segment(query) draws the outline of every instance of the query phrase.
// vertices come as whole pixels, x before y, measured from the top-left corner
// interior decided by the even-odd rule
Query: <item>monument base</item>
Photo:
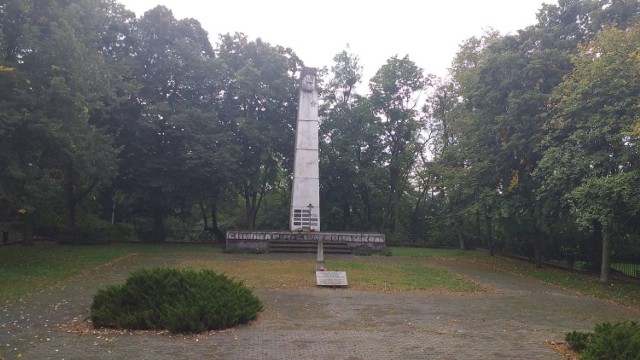
[[[293,244],[323,241],[325,244],[330,243],[339,243],[346,244],[353,252],[357,249],[365,247],[375,251],[382,251],[386,249],[385,235],[377,233],[330,232],[306,232],[284,231],[228,231],[226,238],[226,249],[242,251],[271,252],[271,243],[287,241]],[[317,248],[313,246],[312,250],[315,252]]]

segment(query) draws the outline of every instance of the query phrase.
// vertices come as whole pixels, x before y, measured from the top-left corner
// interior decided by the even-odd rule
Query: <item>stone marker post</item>
[[[317,251],[316,271],[321,271],[325,268],[324,259],[324,255],[323,242],[324,241],[320,240],[318,241],[317,250]]]

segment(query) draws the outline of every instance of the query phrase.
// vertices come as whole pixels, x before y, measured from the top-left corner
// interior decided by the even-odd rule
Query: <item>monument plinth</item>
[[[303,68],[301,74],[294,160],[293,184],[291,202],[289,232],[281,231],[227,231],[226,247],[230,249],[269,252],[276,250],[276,241],[280,246],[284,242],[289,242],[297,245],[297,249],[305,250],[300,245],[307,243],[317,250],[318,254],[317,265],[325,265],[323,256],[327,249],[322,246],[339,243],[352,251],[360,247],[366,247],[376,251],[381,251],[385,249],[385,234],[363,233],[356,233],[320,232],[319,159],[319,138],[318,95],[316,85],[316,68]],[[278,246],[279,250],[284,251],[284,247]]]

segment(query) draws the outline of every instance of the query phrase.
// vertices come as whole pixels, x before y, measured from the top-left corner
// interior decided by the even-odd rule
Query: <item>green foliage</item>
[[[321,209],[323,230],[342,231],[353,230],[366,231],[374,229],[380,222],[379,205],[379,190],[382,160],[384,156],[381,139],[383,129],[380,119],[374,115],[369,99],[359,94],[357,90],[362,78],[362,69],[357,56],[345,50],[334,57],[335,64],[331,68],[329,81],[321,94],[323,100],[319,109],[319,114],[323,119],[320,123],[320,157]]]
[[[115,160],[117,151],[107,135],[90,122],[91,114],[103,110],[103,101],[110,97],[109,70],[89,38],[98,31],[93,21],[106,15],[107,9],[94,9],[89,2],[49,2],[33,6],[30,2],[12,1],[10,6],[3,7],[0,36],[8,45],[0,55],[0,66],[10,65],[13,70],[2,74],[0,93],[0,112],[7,115],[0,118],[3,139],[9,140],[0,145],[0,167],[9,169],[0,182],[0,199],[26,209],[34,215],[29,227],[48,225],[40,220],[40,214],[55,211],[61,213],[65,229],[70,230],[74,227],[76,209],[83,202],[88,202],[93,191],[111,180],[117,171]]]
[[[391,249],[387,248],[386,248],[379,253],[381,254],[379,255],[388,257],[393,256],[393,253]]]
[[[373,112],[380,120],[383,129],[380,135],[384,155],[381,174],[383,203],[382,220],[378,228],[382,231],[388,230],[391,226],[391,220],[394,220],[393,227],[395,233],[399,233],[401,199],[409,187],[408,180],[417,160],[424,151],[424,143],[420,133],[422,128],[417,109],[417,95],[424,91],[429,83],[429,77],[424,77],[423,70],[406,56],[402,58],[395,56],[389,59],[376,73],[370,82],[369,87],[371,91],[370,101]]]
[[[566,333],[565,337],[565,341],[568,343],[572,350],[579,352],[582,352],[587,346],[593,334],[582,332],[574,331],[572,332]]]
[[[135,271],[123,285],[115,285],[99,290],[95,296],[91,308],[91,318],[95,327],[110,327],[119,329],[168,330],[173,333],[197,333],[209,330],[225,329],[254,320],[263,308],[261,301],[245,286],[241,283],[209,270],[198,271],[187,269],[155,268],[157,269]]]
[[[290,174],[293,165],[294,133],[297,111],[297,75],[302,64],[293,51],[279,46],[274,46],[259,39],[251,42],[245,34],[221,35],[217,53],[225,68],[225,79],[228,83],[219,104],[219,116],[230,124],[238,147],[236,152],[237,162],[241,164],[230,178],[234,183],[237,194],[243,202],[244,213],[240,219],[244,228],[254,228],[258,222],[258,214],[267,191],[273,189],[278,190],[278,184],[284,181],[284,174]]]
[[[118,223],[116,224],[108,224],[102,228],[102,236],[109,241],[136,241],[137,237],[133,225],[124,223]]]
[[[225,248],[222,253],[231,254],[264,254],[268,252],[264,249],[257,248],[253,249],[235,249]]]
[[[640,112],[637,106],[637,90],[640,86],[640,68],[638,64],[637,50],[640,45],[640,27],[636,26],[626,29],[608,28],[598,33],[594,40],[580,47],[580,51],[573,59],[576,69],[555,88],[549,102],[550,116],[545,125],[547,134],[542,143],[543,154],[535,174],[540,180],[539,195],[541,199],[560,198],[570,209],[576,224],[595,233],[593,242],[602,244],[601,281],[607,281],[609,277],[609,267],[612,245],[611,235],[616,231],[625,232],[632,230],[627,226],[637,218],[640,202],[637,145],[637,136],[630,135]]]
[[[468,257],[476,255],[477,253],[473,251],[457,250],[430,248],[399,247],[388,247],[387,249],[391,250],[395,256],[400,257],[407,257],[427,259],[438,258],[451,258]]]
[[[374,252],[373,249],[368,246],[362,245],[363,246],[359,246],[354,249],[354,255],[359,256],[369,256],[373,255]]]
[[[616,323],[604,323],[596,325],[593,333],[571,332],[566,334],[565,339],[574,350],[580,352],[581,356],[583,360],[608,360],[612,359],[621,360],[635,360],[640,359],[640,323],[631,321]]]
[[[320,159],[323,225],[324,230],[386,231],[388,239],[410,244],[440,244],[465,246],[504,244],[504,249],[530,256],[534,249],[589,248],[590,263],[600,255],[595,247],[604,237],[636,235],[638,220],[638,139],[640,126],[637,95],[640,82],[638,60],[640,3],[630,0],[567,0],[541,7],[537,23],[508,36],[493,32],[464,41],[452,64],[449,80],[435,81],[407,57],[391,57],[368,83],[369,95],[358,94],[363,69],[357,56],[346,51],[336,54],[327,79],[319,77],[321,129]],[[117,220],[135,224],[145,240],[162,241],[167,237],[168,219],[210,231],[222,240],[225,226],[282,228],[288,218],[289,194],[300,60],[292,50],[241,34],[221,35],[215,49],[197,19],[176,19],[171,10],[159,5],[138,18],[116,1],[42,1],[9,0],[0,9],[0,139],[0,219],[7,222],[18,207],[28,210],[27,224],[40,234],[63,234],[68,241],[86,243],[131,237],[129,232],[84,221],[82,213],[108,220],[108,209],[116,207]],[[555,243],[545,248],[542,238]]]
[[[566,0],[556,5],[544,5],[538,15],[538,23],[509,36],[491,32],[480,38],[471,38],[463,44],[452,65],[451,81],[439,85],[427,100],[425,114],[433,137],[430,145],[434,158],[420,175],[438,195],[416,199],[427,203],[425,214],[431,237],[457,237],[462,248],[470,239],[493,250],[493,243],[503,243],[505,250],[541,260],[549,241],[563,244],[579,244],[590,251],[590,261],[608,253],[609,245],[601,250],[591,250],[604,239],[611,239],[613,232],[638,233],[628,225],[638,221],[637,134],[634,130],[638,120],[638,28],[634,25],[640,12],[637,1]],[[581,230],[593,230],[595,236]]]
[[[111,224],[101,219],[90,213],[79,215],[78,223],[71,231],[67,231],[57,237],[59,242],[63,244],[89,245],[106,244],[113,241],[136,241],[137,239],[134,226],[126,223]]]

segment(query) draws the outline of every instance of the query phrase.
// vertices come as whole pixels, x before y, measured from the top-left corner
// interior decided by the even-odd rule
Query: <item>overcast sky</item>
[[[485,30],[492,28],[504,34],[512,33],[536,22],[536,15],[543,3],[557,4],[557,0],[375,0],[366,1],[344,0],[299,1],[287,0],[237,0],[215,1],[193,0],[118,0],[138,16],[157,5],[163,5],[172,10],[175,18],[196,18],[209,34],[211,43],[215,46],[219,34],[241,32],[253,39],[260,37],[265,42],[292,48],[307,66],[322,67],[331,67],[335,55],[345,49],[348,43],[351,52],[359,56],[367,81],[387,59],[395,55],[402,57],[406,55],[427,73],[445,76],[459,45],[469,37],[482,35]]]

